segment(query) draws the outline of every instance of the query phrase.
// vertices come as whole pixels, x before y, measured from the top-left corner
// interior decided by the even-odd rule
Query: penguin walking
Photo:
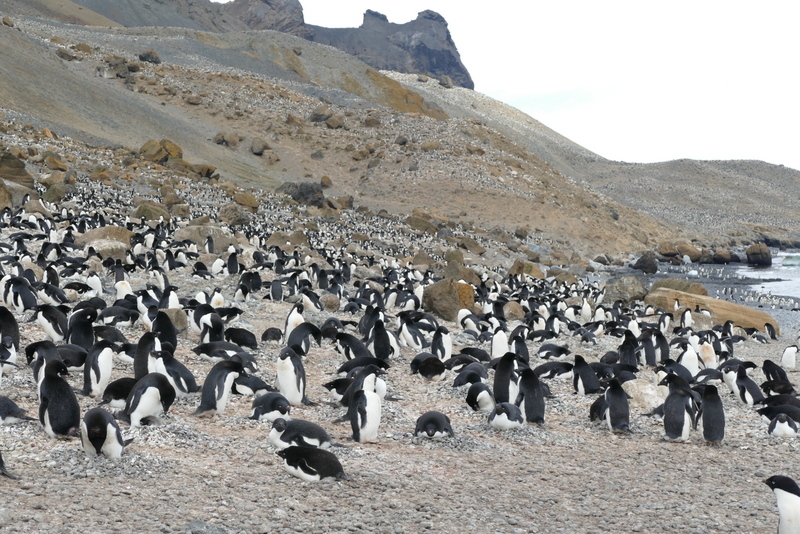
[[[327,477],[331,477],[341,480],[347,479],[341,464],[334,454],[324,449],[293,446],[277,451],[277,453],[284,461],[284,468],[289,474],[308,482],[315,482]]]
[[[353,439],[355,442],[362,443],[377,441],[378,433],[381,417],[381,398],[377,393],[371,390],[358,389],[353,395],[348,408],[348,415],[351,425]]]
[[[778,534],[797,534],[800,530],[800,488],[792,478],[785,476],[777,475],[769,478],[764,481],[772,490],[776,497],[779,514]]]
[[[447,436],[454,437],[454,434],[450,420],[448,416],[438,411],[429,411],[418,417],[414,432],[414,436],[423,437],[430,439],[441,439]]]
[[[605,418],[610,430],[615,433],[630,432],[629,425],[630,413],[630,409],[628,400],[630,396],[625,391],[622,387],[618,379],[614,378],[610,380],[609,385],[604,394],[605,400],[607,404],[607,409],[605,413]]]
[[[311,403],[305,395],[306,388],[306,376],[301,357],[294,352],[291,348],[285,347],[279,354],[278,360],[276,366],[276,387],[281,394],[283,394],[292,405],[307,404]]]
[[[281,394],[277,392],[271,392],[254,399],[252,403],[252,411],[250,419],[261,421],[266,420],[273,422],[279,418],[282,418],[287,421],[291,419],[290,414],[291,405],[287,399]]]
[[[699,416],[702,426],[703,432],[703,436],[707,444],[716,446],[721,445],[724,438],[725,430],[725,416],[723,404],[716,387],[712,385],[706,385],[703,391]]]
[[[296,419],[287,420],[283,418],[277,418],[273,423],[269,436],[270,441],[279,449],[283,449],[290,446],[313,447],[326,449],[332,446],[338,446],[330,437],[326,431],[318,424],[308,421]]]
[[[210,416],[221,414],[224,410],[231,392],[232,386],[235,379],[240,376],[247,376],[241,361],[236,358],[220,361],[214,365],[206,378],[201,391],[201,403],[193,415],[202,416]]]
[[[88,457],[92,457],[100,455],[113,459],[120,458],[125,447],[134,440],[123,440],[119,426],[111,414],[102,408],[96,407],[87,411],[81,423],[81,439],[83,448]]]
[[[46,433],[54,438],[72,436],[77,434],[80,424],[80,409],[78,401],[70,385],[63,377],[69,374],[63,361],[55,360],[47,363],[44,370],[44,375],[39,387],[40,396],[39,419]]]

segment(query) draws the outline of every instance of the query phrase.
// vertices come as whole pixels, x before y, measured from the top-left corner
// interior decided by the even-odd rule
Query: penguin
[[[783,369],[788,370],[794,370],[796,367],[796,358],[798,350],[797,345],[790,345],[785,348],[782,355],[780,364]]]
[[[86,412],[81,423],[81,439],[83,448],[87,456],[94,457],[102,454],[105,458],[116,459],[120,458],[125,447],[134,440],[123,440],[119,426],[111,414],[102,408],[96,407]]]
[[[740,366],[737,372],[736,384],[737,388],[737,398],[744,404],[751,406],[764,398],[763,394],[756,383],[747,375],[746,368],[742,366]]]
[[[498,327],[493,333],[491,345],[491,355],[492,359],[499,358],[509,352],[508,337],[502,327]]]
[[[387,360],[400,354],[399,344],[393,334],[387,331],[382,320],[377,320],[373,327],[371,335],[371,342],[368,346],[376,358],[383,360]]]
[[[13,313],[4,306],[0,305],[0,337],[10,336],[13,341],[15,349],[19,351],[20,336],[18,323]]]
[[[615,433],[630,432],[629,424],[630,414],[630,409],[628,400],[630,397],[622,387],[618,379],[614,378],[610,380],[609,385],[604,394],[604,399],[608,406],[605,412],[605,419],[611,431]]]
[[[79,430],[80,422],[80,406],[71,386],[63,377],[69,374],[63,360],[54,360],[46,364],[43,378],[39,386],[40,396],[39,419],[46,433],[52,437],[56,438],[76,435]]]
[[[278,418],[282,418],[287,421],[291,419],[290,415],[291,405],[287,399],[282,394],[275,392],[270,392],[254,399],[252,403],[252,412],[250,418],[257,421],[266,420],[273,422]]]
[[[3,396],[0,396],[0,425],[5,425],[18,423],[24,421],[35,421],[36,419],[26,415],[26,411],[22,409],[13,401],[7,397]]]
[[[536,374],[533,370],[527,368],[521,370],[518,385],[519,392],[514,403],[520,408],[525,421],[542,425],[544,424],[545,407],[544,394],[541,382]]]
[[[576,354],[573,369],[573,385],[574,389],[578,394],[585,395],[595,393],[601,389],[601,385],[595,372],[582,356]]]
[[[283,394],[292,405],[307,404],[311,404],[306,395],[306,376],[301,357],[296,354],[291,348],[285,347],[279,354],[276,366],[276,387],[281,394]]]
[[[346,358],[351,360],[357,358],[368,357],[372,358],[374,356],[363,342],[359,339],[351,334],[342,332],[336,334],[336,350],[342,353]]]
[[[452,357],[452,338],[448,329],[444,326],[439,326],[434,333],[431,343],[431,352],[442,361],[446,361]]]
[[[0,475],[2,475],[6,477],[15,480],[19,478],[13,475],[7,470],[4,459],[3,458],[1,452],[0,455]]]
[[[3,336],[0,345],[0,378],[8,373],[6,372],[13,367],[18,367],[16,363],[17,361],[17,353],[11,336]]]
[[[45,334],[52,341],[56,343],[63,341],[66,338],[68,330],[68,322],[67,317],[63,311],[57,307],[45,304],[36,306],[32,319],[40,325]]]
[[[491,390],[487,385],[481,382],[477,382],[472,384],[468,390],[466,400],[467,404],[475,411],[481,411],[488,412],[494,410],[496,404],[494,396]]]
[[[169,343],[174,347],[178,347],[178,331],[169,315],[160,309],[156,314],[150,329],[153,332],[157,332],[157,337],[162,344]]]
[[[191,372],[183,363],[176,359],[172,353],[163,349],[162,351],[153,351],[151,355],[154,361],[154,371],[162,374],[167,377],[170,383],[173,387],[178,398],[182,398],[194,393],[201,391],[201,387],[197,385],[195,377]]]
[[[789,477],[777,475],[769,478],[764,481],[772,490],[776,497],[779,514],[778,534],[797,534],[800,529],[800,488],[794,480]]]
[[[84,375],[84,386],[80,393],[87,396],[96,397],[103,393],[110,380],[113,364],[113,345],[110,341],[101,340],[93,345],[88,352],[83,371]]]
[[[158,416],[166,414],[176,397],[174,388],[163,374],[157,373],[149,373],[137,381],[127,397],[124,411],[118,415],[119,419],[129,423],[132,428],[145,424],[158,423]]]
[[[302,302],[297,302],[291,309],[285,320],[285,324],[283,332],[283,336],[284,342],[287,342],[293,330],[306,321],[303,316],[304,306]]]
[[[258,350],[258,343],[254,334],[250,331],[243,328],[227,328],[224,332],[224,340],[233,343],[242,347],[254,350]]]
[[[438,411],[429,411],[418,417],[414,432],[414,436],[419,437],[423,437],[436,440],[441,439],[448,435],[454,438],[454,434],[450,420],[448,416]]]
[[[234,359],[222,361],[215,364],[207,376],[202,387],[201,396],[201,403],[193,415],[200,416],[211,416],[221,414],[225,408],[235,379],[240,376],[247,376],[241,361],[234,358]]]
[[[351,423],[352,435],[354,441],[360,443],[372,442],[377,441],[379,427],[381,419],[381,399],[378,394],[370,390],[358,389],[353,395],[348,406],[348,417]]]
[[[701,420],[703,432],[703,436],[707,444],[717,446],[721,445],[724,438],[725,430],[725,416],[723,404],[716,387],[712,385],[706,385],[702,394],[702,402],[698,416]]]
[[[286,342],[286,346],[292,347],[299,346],[306,355],[310,349],[312,337],[317,344],[317,345],[321,347],[322,337],[321,330],[315,325],[309,322],[305,322],[294,328]]]
[[[564,378],[573,376],[573,364],[568,362],[556,361],[550,361],[538,366],[533,369],[536,374],[541,378],[552,379]]]
[[[663,421],[667,438],[673,440],[678,440],[687,441],[689,437],[689,433],[692,428],[696,426],[696,412],[695,403],[689,391],[681,388],[671,391],[665,400]]]
[[[292,446],[278,451],[277,453],[284,461],[284,469],[290,474],[307,482],[315,482],[328,477],[336,478],[338,480],[348,480],[340,463],[333,453],[323,449]]]
[[[373,365],[380,369],[386,369],[390,368],[390,363],[371,357],[361,357],[349,360],[339,367],[336,372],[337,375],[344,376],[353,371],[359,368],[366,367],[370,365]]]
[[[773,436],[778,437],[795,437],[798,431],[798,427],[795,421],[790,417],[783,413],[778,413],[771,421],[768,428],[768,433]]]
[[[137,382],[136,378],[128,377],[124,377],[113,381],[108,384],[103,392],[102,396],[101,405],[106,404],[115,409],[124,410],[127,398],[133,388]]]
[[[762,365],[762,369],[765,377],[767,381],[778,380],[789,382],[789,380],[785,370],[780,366],[771,360],[767,359]]]
[[[67,338],[68,343],[80,346],[88,351],[94,343],[94,335],[93,324],[97,319],[98,313],[96,309],[92,308],[84,308],[77,311],[73,312],[68,321]]]
[[[429,356],[418,361],[417,372],[418,374],[431,381],[438,381],[443,379],[446,373],[446,369],[442,361],[432,354],[430,353],[419,353]]]
[[[260,377],[253,375],[249,375],[245,377],[237,377],[234,381],[232,388],[232,393],[239,395],[250,395],[255,397],[259,397],[271,392],[275,392],[275,389],[264,382]]]
[[[520,428],[524,425],[524,420],[521,411],[516,405],[506,402],[501,402],[496,405],[494,409],[490,413],[488,417],[488,421],[491,427],[497,430],[506,430]]]
[[[516,355],[511,352],[507,352],[500,357],[500,359],[495,369],[495,373],[493,387],[494,396],[497,403],[505,403],[515,399],[517,395],[517,388],[516,384],[513,380],[513,376],[516,365]]]
[[[326,449],[332,446],[338,446],[330,437],[326,431],[318,424],[304,420],[294,419],[287,420],[283,418],[278,418],[273,421],[272,429],[269,434],[269,439],[272,444],[279,449],[283,449],[290,446],[311,447]]]

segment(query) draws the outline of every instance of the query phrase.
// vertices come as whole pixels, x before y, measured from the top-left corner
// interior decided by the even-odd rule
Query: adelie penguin
[[[285,347],[279,354],[278,360],[276,364],[276,387],[281,394],[283,394],[292,405],[307,404],[312,404],[306,396],[306,376],[301,357],[294,352],[291,348]]]
[[[303,420],[278,418],[274,420],[269,436],[270,441],[279,449],[283,449],[290,446],[313,447],[326,449],[332,446],[341,446],[333,441],[325,430],[318,424]]]
[[[237,358],[216,363],[207,376],[203,385],[201,393],[201,403],[193,415],[200,416],[211,416],[221,414],[224,410],[231,392],[232,384],[237,377],[247,375],[242,364]]]
[[[768,428],[768,434],[775,437],[797,437],[798,427],[795,421],[790,417],[783,413],[779,413],[771,421]]]
[[[84,387],[80,394],[92,397],[100,396],[105,390],[110,380],[113,364],[113,345],[110,341],[101,340],[93,345],[89,351],[84,366]]]
[[[150,424],[158,422],[158,417],[168,411],[175,399],[175,390],[164,375],[159,373],[149,373],[137,381],[131,390],[126,400],[125,410],[118,415],[119,419],[129,423],[131,427],[136,427],[142,424]]]
[[[18,479],[18,477],[14,475],[13,475],[8,471],[6,467],[5,462],[2,456],[2,453],[0,453],[0,475],[1,475],[14,480]]]
[[[334,454],[324,449],[304,447],[291,446],[276,452],[284,461],[284,468],[289,474],[308,482],[315,482],[328,477],[332,477],[341,480],[347,479],[341,464]]]
[[[716,387],[712,385],[706,385],[702,394],[702,401],[698,418],[701,422],[703,431],[704,438],[707,444],[716,446],[721,445],[725,434],[725,414],[723,404]]]
[[[35,421],[36,419],[26,415],[26,411],[22,409],[13,401],[7,397],[3,396],[0,396],[0,425],[5,425],[14,424],[25,421]]]
[[[350,421],[353,439],[355,442],[362,443],[377,441],[378,433],[381,417],[381,398],[375,391],[359,389],[353,395],[348,407],[348,417]]]
[[[800,489],[795,481],[791,478],[786,476],[777,475],[769,478],[764,481],[772,490],[776,498],[779,515],[777,534],[798,534],[800,531]]]
[[[545,407],[543,385],[534,371],[528,368],[521,371],[518,383],[518,388],[519,392],[514,403],[520,408],[525,421],[541,425],[544,425]]]
[[[291,406],[287,399],[282,394],[275,392],[271,392],[254,399],[252,403],[252,411],[250,419],[261,421],[265,420],[273,422],[279,418],[282,418],[287,421],[291,419],[290,414]]]
[[[63,377],[68,375],[67,367],[62,360],[55,360],[50,362],[45,366],[43,379],[39,387],[40,396],[39,419],[46,433],[52,437],[64,437],[77,435],[80,423],[80,409],[78,401],[70,385]]]
[[[573,387],[578,394],[585,395],[598,392],[601,388],[599,380],[595,372],[582,356],[576,354],[573,369]]]
[[[437,411],[429,411],[418,417],[413,436],[439,440],[447,436],[454,437],[454,433],[452,427],[449,417],[442,413]]]
[[[497,404],[492,412],[489,414],[488,421],[491,427],[497,430],[507,430],[524,427],[524,420],[521,411],[516,405],[507,402],[503,402]]]
[[[481,382],[477,382],[472,384],[468,390],[466,400],[467,404],[475,411],[480,411],[489,412],[494,410],[496,404],[494,396],[490,388],[485,384]]]
[[[607,407],[605,414],[605,419],[610,430],[615,433],[630,432],[629,424],[630,414],[630,409],[628,401],[629,396],[622,387],[618,380],[615,378],[610,380],[608,388],[604,394]]]
[[[102,408],[96,407],[87,411],[81,423],[81,439],[83,448],[88,457],[94,457],[102,454],[107,458],[115,459],[120,458],[125,447],[134,440],[123,440],[119,426],[111,414]]]

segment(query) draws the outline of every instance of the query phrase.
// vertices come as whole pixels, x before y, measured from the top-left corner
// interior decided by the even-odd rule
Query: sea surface
[[[734,273],[755,281],[750,285],[754,291],[759,291],[773,295],[791,297],[800,299],[800,251],[785,253],[780,253],[774,256],[772,266],[758,268],[739,264]]]

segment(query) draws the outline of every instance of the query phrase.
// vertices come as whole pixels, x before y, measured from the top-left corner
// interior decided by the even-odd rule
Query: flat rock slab
[[[645,298],[645,303],[668,310],[672,310],[676,299],[680,300],[681,306],[693,310],[698,306],[703,309],[709,310],[712,314],[712,318],[715,323],[722,324],[729,320],[733,321],[735,326],[746,328],[754,328],[764,332],[765,324],[770,323],[775,327],[776,333],[780,334],[778,323],[770,314],[741,305],[707,296],[699,295],[670,289],[660,288],[651,291]]]

